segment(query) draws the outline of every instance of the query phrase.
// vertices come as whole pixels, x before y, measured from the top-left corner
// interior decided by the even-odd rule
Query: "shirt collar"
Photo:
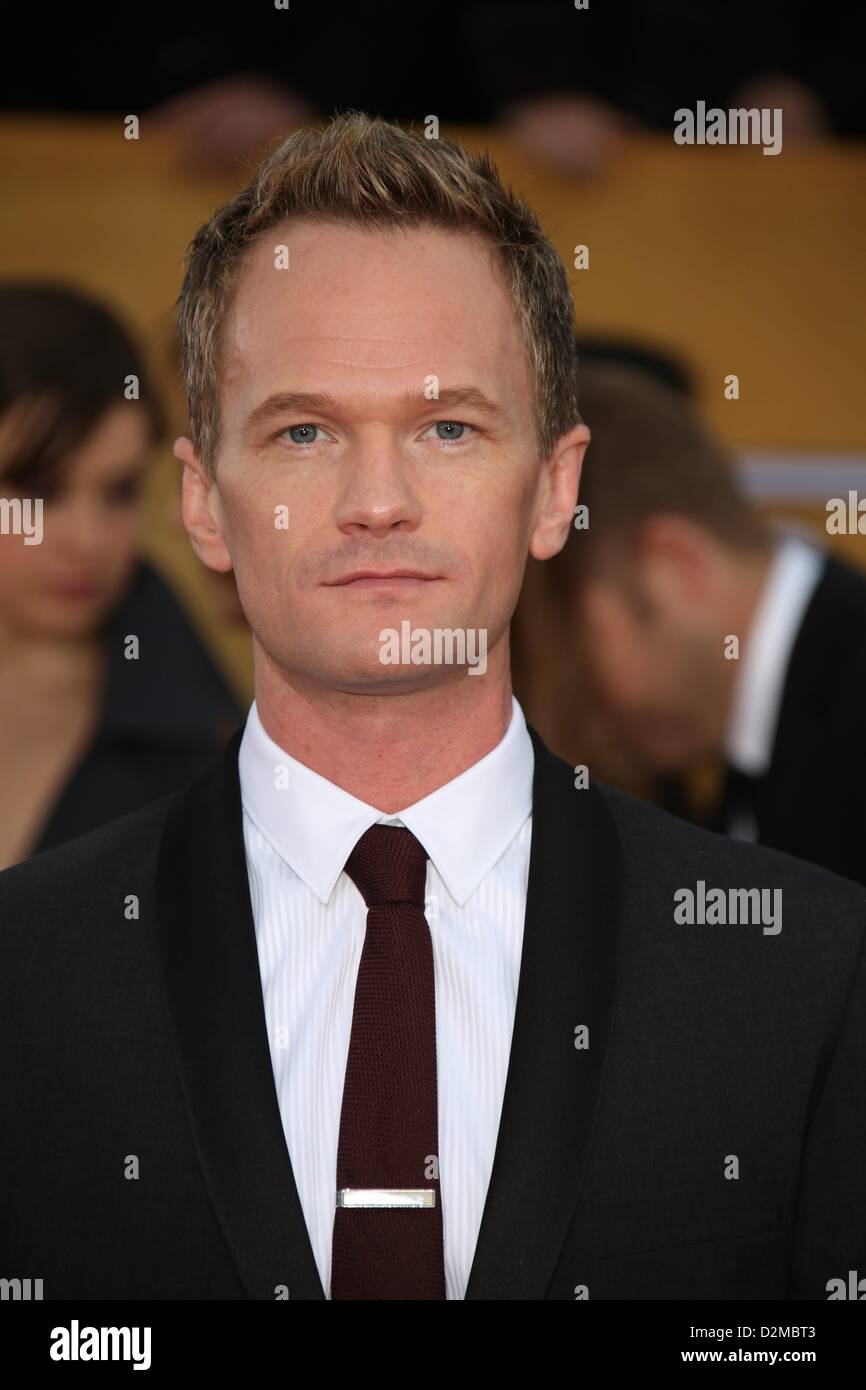
[[[787,670],[795,641],[807,607],[823,570],[825,558],[820,551],[792,534],[785,534],[779,542],[747,637],[735,688],[731,717],[725,743],[726,760],[736,769],[750,775],[761,775],[769,766]]]
[[[534,754],[523,711],[512,695],[512,715],[507,732],[496,747],[461,774],[395,816],[382,813],[310,769],[279,747],[264,730],[254,701],[251,706],[239,750],[239,775],[243,810],[273,848],[323,904],[328,901],[351,852],[361,835],[376,822],[406,825],[424,847],[452,898],[462,907],[502,855],[531,813]]]

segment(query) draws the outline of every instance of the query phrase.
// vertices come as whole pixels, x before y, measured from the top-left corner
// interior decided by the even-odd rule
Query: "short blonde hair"
[[[213,475],[219,446],[221,330],[249,250],[263,233],[293,217],[385,228],[427,226],[481,234],[494,249],[522,331],[534,403],[536,440],[541,458],[548,458],[559,438],[578,423],[573,301],[564,264],[529,206],[503,183],[489,154],[472,156],[456,143],[442,139],[429,140],[403,131],[394,123],[349,110],[320,126],[303,127],[286,138],[262,162],[253,181],[200,228],[188,249],[185,276],[177,302],[180,361],[188,398],[190,438],[205,468]]]

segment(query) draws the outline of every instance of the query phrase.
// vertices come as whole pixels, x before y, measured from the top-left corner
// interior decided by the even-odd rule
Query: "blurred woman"
[[[149,458],[163,435],[163,420],[137,349],[112,313],[86,295],[57,284],[0,283],[0,812],[0,868],[99,825],[181,785],[218,749],[243,718],[236,702],[166,585],[139,554],[142,490]]]

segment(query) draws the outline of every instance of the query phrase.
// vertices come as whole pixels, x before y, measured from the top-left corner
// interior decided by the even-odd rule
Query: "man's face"
[[[201,526],[204,486],[188,442],[177,451],[185,460],[185,519],[199,554],[213,568],[233,567],[243,607],[263,657],[283,672],[361,694],[394,691],[465,675],[465,668],[382,664],[380,633],[386,629],[487,629],[487,656],[505,637],[519,591],[528,549],[543,559],[559,550],[568,532],[587,431],[577,429],[564,468],[546,469],[536,455],[533,408],[523,344],[510,299],[480,239],[433,228],[381,231],[295,220],[267,236],[253,247],[225,325],[221,405],[222,433],[215,480],[205,503],[216,534],[208,538]],[[290,269],[275,269],[275,247],[287,245]]]

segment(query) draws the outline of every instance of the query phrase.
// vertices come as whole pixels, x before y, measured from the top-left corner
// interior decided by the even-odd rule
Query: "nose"
[[[108,538],[109,519],[97,500],[91,497],[70,498],[57,509],[50,522],[52,533],[69,558],[85,562],[96,556],[105,545]]]
[[[339,528],[347,535],[367,534],[380,537],[394,530],[409,532],[418,528],[422,514],[421,500],[411,477],[412,462],[401,458],[393,443],[371,441],[361,446],[353,453],[344,488],[338,502],[336,518]]]

